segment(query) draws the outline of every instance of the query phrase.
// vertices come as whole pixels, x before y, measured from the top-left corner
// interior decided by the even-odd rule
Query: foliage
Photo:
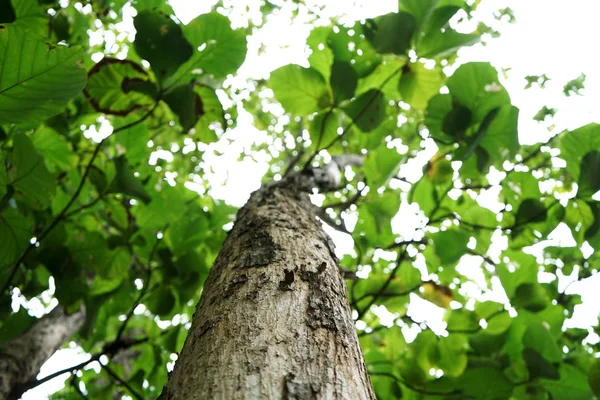
[[[86,324],[73,340],[96,361],[107,355],[99,373],[82,367],[54,398],[70,398],[86,392],[89,398],[108,399],[117,391],[138,398],[157,398],[166,380],[171,354],[180,349],[203,284],[236,209],[212,198],[207,175],[213,168],[202,161],[209,143],[228,143],[227,131],[236,125],[238,112],[243,107],[281,148],[270,146],[271,167],[264,179],[271,179],[281,171],[325,162],[329,157],[346,153],[366,154],[365,164],[346,176],[341,188],[325,195],[324,205],[336,229],[352,233],[355,249],[341,260],[341,265],[361,277],[349,283],[349,301],[356,314],[359,338],[378,398],[437,399],[589,399],[600,395],[598,345],[583,341],[588,331],[562,327],[580,301],[579,296],[558,290],[557,276],[585,280],[599,269],[600,229],[600,126],[594,124],[554,135],[546,144],[520,145],[517,122],[520,115],[490,63],[461,64],[450,77],[446,74],[459,48],[479,42],[483,31],[459,33],[449,21],[461,11],[471,16],[474,2],[401,0],[399,11],[349,26],[334,24],[314,28],[306,41],[310,51],[308,66],[286,65],[271,72],[270,79],[246,82],[254,89],[241,100],[228,78],[245,62],[248,29],[233,29],[223,6],[183,25],[165,1],[95,0],[79,3],[48,0],[0,0],[0,191],[0,337],[8,341],[36,321],[23,309],[12,311],[10,296],[42,299],[51,279],[55,288],[51,297],[68,310],[87,309]],[[445,333],[430,329],[426,316],[406,312],[418,296],[445,310]],[[570,229],[577,247],[549,247],[545,239],[562,223]],[[395,217],[406,216],[407,207],[420,221],[411,235],[398,235]],[[120,22],[134,12],[135,39],[118,34]],[[113,35],[114,43],[89,44],[87,30]],[[462,273],[465,263],[484,278],[484,286],[473,292],[474,275]],[[585,75],[564,86],[567,96],[582,88]],[[425,165],[415,164],[424,148],[438,151]],[[486,295],[499,290],[507,297],[504,303],[484,299]],[[528,77],[528,87],[549,80],[543,75]],[[544,107],[536,117],[540,121],[557,110]],[[414,340],[404,338],[409,327],[420,331]],[[531,245],[544,249],[541,258],[530,255]],[[382,309],[392,312],[393,323],[382,321]],[[422,167],[417,173],[401,168],[407,165]],[[500,208],[485,202],[494,194]],[[133,357],[119,357],[124,349],[135,352]],[[187,189],[193,180],[200,191]],[[499,15],[514,18],[505,8]],[[541,272],[554,279],[539,280]],[[282,117],[278,103],[289,118]]]

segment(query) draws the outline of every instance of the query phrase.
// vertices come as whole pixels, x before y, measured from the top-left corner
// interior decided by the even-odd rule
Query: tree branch
[[[144,398],[140,395],[122,378],[117,375],[113,370],[107,366],[109,365],[101,365],[104,370],[115,380],[121,385],[125,387],[130,393],[132,396],[139,400],[144,400]]]
[[[396,261],[396,265],[389,275],[387,280],[384,283],[374,295],[369,304],[365,306],[362,310],[358,311],[358,315],[356,319],[357,320],[361,319],[364,315],[370,308],[379,298],[389,285],[394,278],[402,263],[407,254],[407,247],[404,247],[404,249],[398,253],[398,256]]]

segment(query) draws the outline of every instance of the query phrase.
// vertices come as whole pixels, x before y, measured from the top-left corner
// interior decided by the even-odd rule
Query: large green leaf
[[[24,134],[18,134],[13,139],[14,148],[13,149],[10,168],[7,171],[8,184],[12,185],[15,190],[15,197],[25,202],[30,206],[36,209],[46,209],[50,204],[50,200],[56,189],[55,179],[46,168],[44,160],[37,152],[30,139]]]
[[[180,124],[185,132],[189,131],[195,125],[198,120],[204,113],[202,101],[199,95],[194,90],[194,81],[174,88],[164,95],[163,99],[177,116]]]
[[[402,76],[399,82],[399,91],[404,101],[417,109],[425,109],[430,99],[438,93],[443,83],[443,79],[441,71],[436,68],[431,69],[427,68],[421,63],[413,63],[404,67]]]
[[[519,109],[510,105],[506,105],[499,108],[479,144],[485,149],[491,158],[501,164],[507,158],[515,153],[519,149],[518,132],[518,117]]]
[[[482,121],[487,114],[492,110],[501,106],[510,104],[510,99],[506,90],[499,84],[498,75],[495,69],[489,63],[477,62],[474,62],[461,65],[447,81],[447,85],[451,95],[463,105],[469,108],[473,113],[475,120]]]
[[[462,393],[466,398],[479,399],[505,399],[509,398],[513,390],[513,385],[503,373],[500,369],[489,367],[481,367],[467,370],[460,378],[460,386]]]
[[[386,115],[386,105],[384,97],[381,91],[375,89],[371,89],[353,100],[342,108],[346,114],[350,116],[361,131],[365,132],[369,132],[377,128],[381,122],[385,121]]]
[[[600,191],[600,147],[598,150],[587,153],[583,158],[581,162],[581,173],[578,182],[578,196],[584,198],[591,198],[596,192]]]
[[[588,376],[588,380],[589,384],[593,391],[598,398],[600,395],[600,359],[596,359],[590,368]]]
[[[326,44],[331,50],[335,59],[339,61],[350,63],[356,71],[359,77],[363,77],[371,73],[378,66],[382,59],[381,55],[374,49],[372,44],[366,38],[366,33],[363,25],[357,22],[354,26],[350,27],[338,26],[329,31]]]
[[[328,107],[331,103],[328,87],[322,75],[312,68],[304,68],[298,65],[286,65],[272,72],[270,79],[270,85],[274,93],[276,100],[280,102],[286,111],[295,115],[304,116]]]
[[[552,400],[588,400],[594,398],[588,382],[587,376],[581,371],[574,366],[564,363],[559,368],[560,379],[558,380],[543,379],[542,384],[552,395]]]
[[[592,123],[572,131],[566,132],[560,140],[560,157],[564,159],[567,164],[566,169],[571,174],[575,181],[579,180],[582,160],[585,155],[591,152],[600,150],[600,124]]]
[[[443,264],[452,264],[458,261],[467,251],[467,244],[469,240],[469,236],[465,232],[453,229],[437,233],[433,235],[433,240],[435,244],[435,249]]]
[[[22,215],[15,209],[8,209],[0,214],[0,243],[2,243],[2,249],[0,252],[0,268],[9,263],[16,261],[17,257],[23,252],[28,245],[33,233],[33,218],[30,216],[27,217]],[[4,274],[0,272],[0,282],[3,282]]]
[[[190,61],[182,66],[183,71],[188,67],[199,68],[205,73],[211,74],[219,78],[235,72],[242,64],[246,56],[246,32],[240,29],[236,30],[232,29],[228,18],[216,12],[212,12],[197,17],[183,27],[184,37],[196,48]]]
[[[193,49],[189,42],[184,38],[181,27],[165,14],[155,11],[141,11],[134,19],[134,25],[137,32],[134,44],[135,49],[138,54],[149,62],[155,74],[161,82],[173,74],[179,67],[191,57],[193,53]]]
[[[384,144],[368,154],[363,167],[367,181],[371,187],[376,188],[384,185],[397,173],[403,157],[395,148],[389,148]]]
[[[60,170],[66,171],[75,168],[78,158],[72,149],[72,145],[67,140],[52,129],[47,127],[40,127],[32,137],[32,143],[37,150],[44,155],[44,159],[47,164],[49,170],[53,172]]]
[[[321,73],[322,76],[328,81],[330,77],[332,67],[334,60],[333,52],[327,44],[327,38],[331,31],[330,27],[316,27],[311,32],[307,39],[307,43],[312,52],[308,58],[309,63],[311,67]]]
[[[398,13],[391,13],[372,19],[366,21],[364,28],[366,38],[371,42],[374,48],[378,53],[383,54],[390,53],[400,55],[406,54],[410,46],[410,42],[416,28],[415,20],[412,15],[404,12]]]
[[[418,50],[419,56],[429,58],[443,57],[456,53],[461,47],[470,46],[476,43],[480,40],[480,35],[459,33],[449,27],[443,31],[438,30],[433,32],[429,32],[421,39]]]
[[[104,58],[90,70],[88,76],[88,83],[85,89],[84,93],[96,111],[104,113],[123,116],[138,108],[151,103],[156,95],[155,85],[149,79],[147,72],[139,65],[131,61],[111,58]]]
[[[15,25],[0,25],[0,52],[3,56],[0,61],[0,124],[26,122],[30,123],[43,120],[56,114],[63,110],[69,100],[77,95],[84,88],[86,81],[86,72],[79,66],[84,57],[83,52],[77,47],[70,48],[63,46],[56,46],[45,44],[42,38]]]
[[[123,193],[139,199],[146,203],[150,202],[151,198],[145,189],[142,183],[134,174],[131,170],[124,155],[114,159],[116,170],[116,174],[114,179],[108,189],[108,193]]]
[[[562,357],[562,353],[549,330],[544,323],[538,321],[534,321],[529,324],[523,336],[523,343],[525,347],[530,348],[536,351],[547,360],[554,363],[561,361]]]
[[[417,25],[422,28],[426,25],[428,20],[431,16],[434,11],[440,0],[400,0],[398,3],[400,11],[406,12],[412,15],[415,20]]]

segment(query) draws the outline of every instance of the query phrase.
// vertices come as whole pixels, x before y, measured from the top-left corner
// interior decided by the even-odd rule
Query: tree
[[[477,2],[400,0],[398,11],[351,24],[336,20],[319,27],[320,9],[301,2],[257,3],[262,18],[248,18],[235,29],[227,15],[240,15],[240,5],[225,3],[183,25],[165,0],[92,0],[78,3],[48,0],[0,0],[0,397],[15,398],[49,380],[70,375],[69,384],[52,398],[168,398],[308,398],[589,399],[600,395],[598,349],[587,330],[564,327],[581,297],[558,286],[559,277],[585,280],[597,272],[600,242],[600,126],[593,124],[552,135],[549,141],[530,146],[519,144],[518,113],[493,66],[484,62],[454,65],[457,50],[496,35],[485,24],[468,34],[456,31],[455,18],[470,19]],[[246,58],[248,37],[263,26],[266,16],[284,12],[308,17],[314,25],[308,38],[308,66],[285,65],[272,71],[268,79],[243,79],[238,70]],[[248,112],[265,139],[239,155],[270,160],[262,186],[235,215],[235,208],[215,198],[215,157],[234,142],[233,130],[249,129]],[[71,340],[89,355],[89,360],[38,378],[41,363]],[[322,224],[352,236],[354,249],[339,260]],[[545,241],[560,223],[570,228],[576,247],[548,246]],[[413,311],[419,298],[445,311],[442,327]],[[477,292],[468,289],[473,277],[459,272],[465,263],[484,277],[485,286]],[[54,309],[41,318],[32,317],[32,299]],[[411,234],[399,234],[398,225],[410,216],[417,221]],[[505,301],[484,300],[499,289]],[[128,34],[127,21],[132,16],[136,35]],[[544,251],[536,258],[530,251],[533,244]],[[551,280],[538,280],[540,271],[555,277]],[[483,204],[491,194],[498,204]],[[497,17],[513,14],[506,8]]]

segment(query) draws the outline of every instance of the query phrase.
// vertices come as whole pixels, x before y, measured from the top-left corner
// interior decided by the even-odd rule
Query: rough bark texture
[[[16,338],[0,346],[0,399],[19,399],[21,394],[19,387],[35,379],[42,365],[82,326],[85,318],[84,308],[70,315],[66,315],[62,307],[58,306],[48,314],[35,323],[30,329]]]
[[[204,286],[204,291],[183,349],[161,397],[166,400],[223,399],[375,399],[360,349],[347,300],[345,283],[341,277],[331,241],[316,218],[306,190],[310,185],[304,184],[304,190],[299,190],[298,183],[280,182],[266,185],[252,195],[247,204],[239,211],[236,222],[226,241]]]

